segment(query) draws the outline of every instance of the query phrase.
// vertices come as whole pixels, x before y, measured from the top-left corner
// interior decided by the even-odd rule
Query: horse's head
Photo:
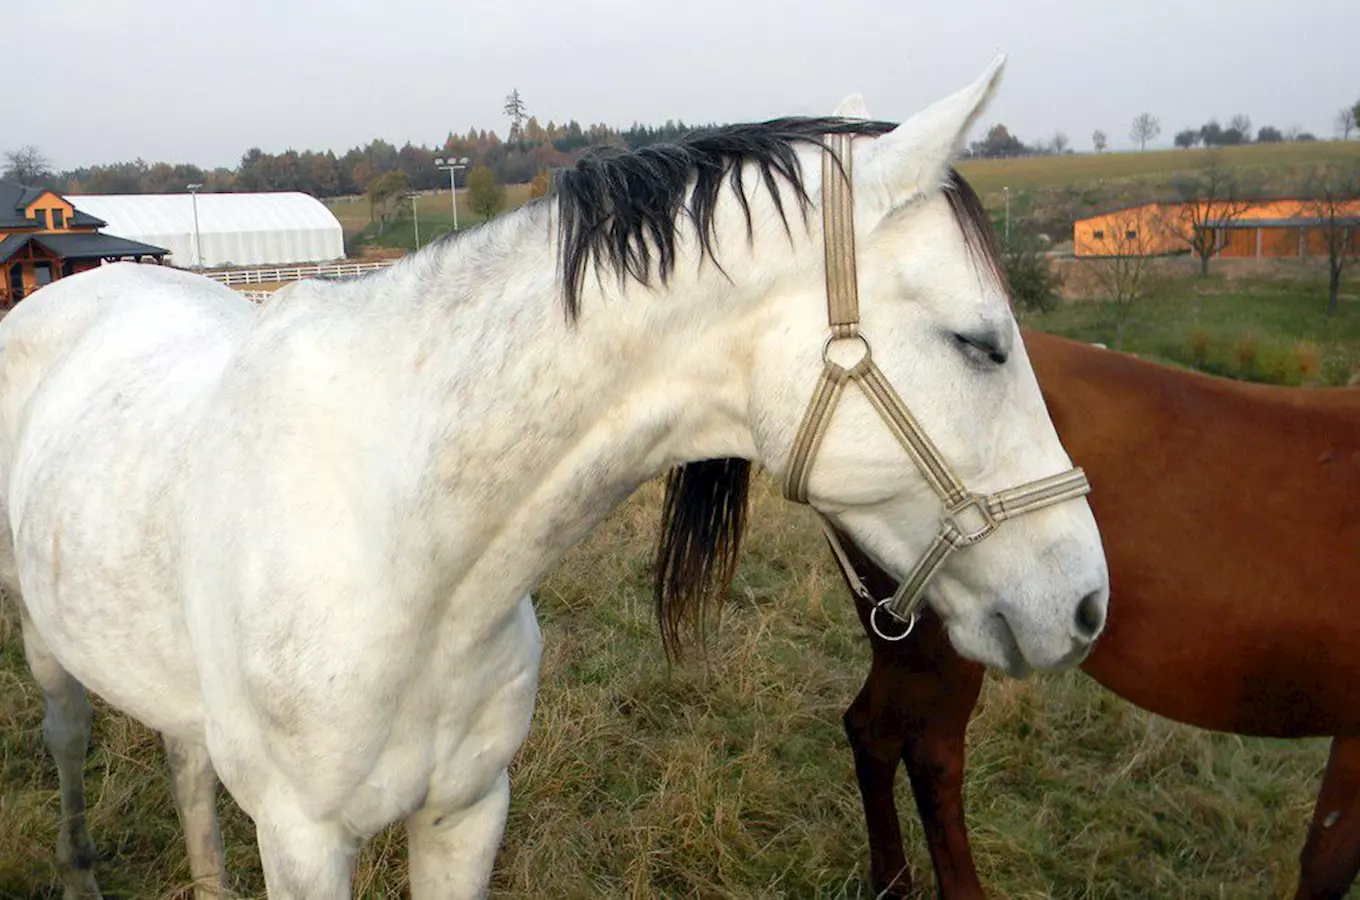
[[[829,518],[888,571],[913,586],[891,606],[907,620],[921,599],[941,614],[960,653],[1015,674],[1070,664],[1082,658],[1103,625],[1109,581],[1097,526],[1083,496],[1085,486],[1054,431],[1012,314],[992,232],[977,197],[951,170],[952,159],[1000,80],[1000,59],[974,84],[877,136],[832,137],[832,148],[849,149],[851,190],[839,195],[840,171],[823,161],[820,197],[809,178],[809,192],[821,208],[838,207],[842,214],[821,219],[822,241],[813,241],[802,270],[769,280],[769,322],[752,361],[754,429],[759,458],[786,484],[786,493]],[[863,117],[857,97],[842,106],[841,115]],[[826,268],[842,274],[823,280],[822,242],[828,247]]]

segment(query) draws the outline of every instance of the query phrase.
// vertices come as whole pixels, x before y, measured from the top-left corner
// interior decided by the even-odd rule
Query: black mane
[[[588,152],[574,167],[556,171],[549,195],[558,199],[560,260],[568,318],[574,320],[579,313],[580,297],[588,264],[592,258],[597,270],[605,263],[621,279],[631,276],[644,285],[650,283],[654,253],[657,275],[664,284],[674,267],[676,238],[682,212],[693,224],[699,237],[701,256],[713,260],[714,212],[725,179],[742,205],[749,236],[752,216],[743,189],[743,165],[753,163],[774,201],[787,229],[788,225],[776,179],[782,179],[793,189],[804,217],[809,203],[796,150],[799,143],[823,146],[825,134],[838,133],[878,136],[896,127],[891,123],[830,117],[788,118],[695,131],[674,143],[656,143],[634,151],[601,147]]]

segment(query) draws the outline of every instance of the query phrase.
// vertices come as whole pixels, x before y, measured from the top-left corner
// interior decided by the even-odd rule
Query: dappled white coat
[[[413,897],[465,897],[484,893],[506,814],[509,763],[529,728],[539,661],[539,634],[527,593],[553,564],[642,483],[680,461],[741,456],[781,471],[817,374],[826,325],[818,227],[790,242],[767,200],[750,189],[757,227],[751,246],[729,195],[719,213],[719,254],[732,280],[697,262],[689,235],[668,289],[592,283],[578,325],[563,320],[548,204],[535,205],[361,280],[291,285],[260,310],[225,288],[190,274],[157,267],[111,266],[47,286],[0,322],[0,472],[9,536],[0,552],[4,586],[20,592],[30,659],[49,699],[49,734],[67,800],[80,713],[62,671],[175,742],[176,779],[196,876],[220,867],[203,786],[210,765],[256,824],[271,897],[345,897],[357,845],[392,821],[408,820]],[[1017,484],[1070,466],[1047,418],[1002,290],[980,281],[938,187],[950,157],[1000,75],[996,66],[974,85],[857,152],[863,323],[880,363],[960,473],[982,491]],[[1088,646],[1072,625],[1077,602],[1106,588],[1095,522],[1083,500],[1030,516],[949,564],[930,595],[963,653],[1014,672],[1073,663]],[[862,397],[847,395],[812,470],[811,499],[893,572],[908,570],[933,532],[939,505]],[[998,337],[1012,361],[992,370],[965,356],[949,335],[981,328]]]

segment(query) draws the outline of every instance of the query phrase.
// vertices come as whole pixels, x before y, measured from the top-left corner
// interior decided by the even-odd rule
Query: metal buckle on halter
[[[901,641],[911,634],[917,621],[917,613],[913,610],[908,619],[904,620],[891,610],[889,606],[894,597],[888,597],[875,603],[871,610],[869,619],[871,628],[877,636],[886,641],[891,642]],[[906,627],[900,634],[892,635],[885,633],[878,623],[877,617],[880,611],[885,611],[894,621],[906,623]]]
[[[970,494],[965,500],[948,509],[941,521],[943,533],[947,534],[954,546],[966,546],[980,541],[995,531],[999,524],[990,511],[986,497],[978,494]]]
[[[872,356],[871,346],[866,336],[857,332],[853,334],[838,336],[834,332],[825,340],[822,352],[822,358],[824,365],[835,368],[850,375],[856,375],[871,360]],[[844,365],[831,359],[831,349],[833,344],[857,341],[862,345],[863,351],[861,356],[849,366]]]

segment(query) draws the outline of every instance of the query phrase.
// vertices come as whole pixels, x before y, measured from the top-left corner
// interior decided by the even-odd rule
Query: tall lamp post
[[[467,157],[456,158],[435,157],[434,162],[437,167],[448,171],[450,175],[451,198],[453,217],[453,230],[457,232],[458,226],[455,174],[457,170],[465,168],[471,160]]]
[[[1010,194],[1009,187],[1005,186],[1003,189],[1005,197],[1005,240],[1009,244],[1010,234]]]
[[[411,197],[415,235],[415,250],[420,250],[418,209],[417,205],[418,193],[413,190]]]
[[[197,191],[203,187],[203,183],[195,183],[186,185],[191,194],[193,207],[194,230],[195,246],[196,267],[200,272],[203,267],[201,251],[200,233],[196,199]]]

